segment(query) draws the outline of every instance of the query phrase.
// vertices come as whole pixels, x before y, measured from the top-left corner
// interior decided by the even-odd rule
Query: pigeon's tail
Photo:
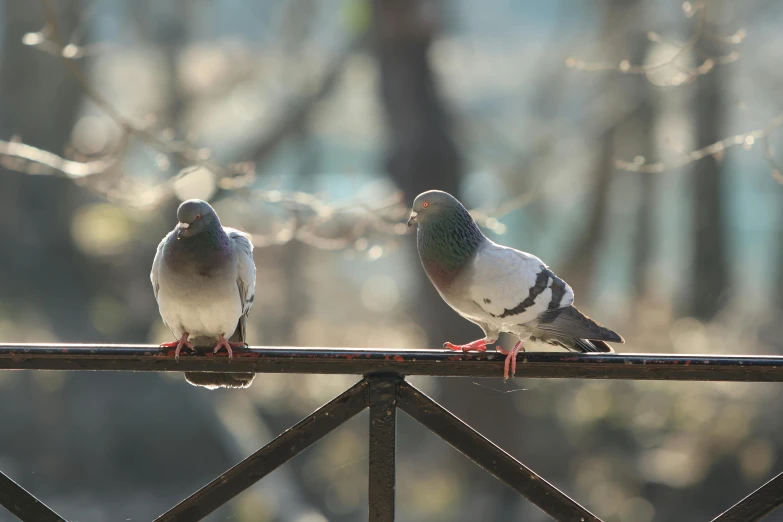
[[[197,372],[185,372],[185,379],[190,383],[197,386],[201,386],[209,389],[226,388],[246,388],[250,386],[255,376],[255,373],[219,373]]]
[[[602,341],[581,339],[574,339],[573,342],[574,348],[580,351],[585,352],[614,352],[611,346],[609,346],[606,342]]]
[[[233,373],[199,372],[185,372],[185,379],[190,383],[197,386],[201,386],[212,390],[220,388],[246,388],[250,386],[255,376],[255,373]],[[234,333],[228,340],[232,342],[244,342],[245,336],[245,316],[242,316]]]

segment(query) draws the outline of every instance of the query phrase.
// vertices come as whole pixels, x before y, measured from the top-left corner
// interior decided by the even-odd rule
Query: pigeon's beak
[[[418,222],[417,217],[417,212],[413,211],[412,211],[410,215],[409,219],[407,222],[407,226],[410,228],[413,224]]]
[[[180,239],[185,231],[187,230],[190,225],[191,224],[180,222],[179,221],[177,228],[177,232],[176,234],[178,239]]]

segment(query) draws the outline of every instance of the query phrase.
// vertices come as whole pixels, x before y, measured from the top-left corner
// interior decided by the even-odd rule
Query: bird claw
[[[175,358],[178,363],[179,357],[179,355],[183,347],[188,347],[191,351],[195,352],[195,348],[194,348],[193,344],[186,340],[185,341],[178,343],[177,347],[175,350]]]
[[[449,342],[444,343],[444,347],[454,351],[470,352],[468,351],[485,352],[486,350],[486,342],[483,338],[475,341],[468,343],[464,345],[456,345]]]
[[[163,343],[159,346],[162,348],[175,348],[175,359],[178,363],[180,353],[183,347],[189,348],[190,350],[195,351],[193,344],[188,341],[189,333],[185,332],[179,340],[165,343]]]
[[[229,359],[233,359],[233,352],[232,348],[243,348],[249,346],[244,342],[235,342],[227,341],[225,338],[221,337],[214,349],[213,354],[217,353],[222,349],[220,348],[225,348],[228,354]]]

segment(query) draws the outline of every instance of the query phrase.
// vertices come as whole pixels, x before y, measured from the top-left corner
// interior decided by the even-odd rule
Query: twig
[[[585,61],[572,57],[566,59],[565,65],[570,68],[589,72],[612,71],[628,74],[645,75],[648,81],[654,85],[661,87],[679,86],[691,83],[697,78],[708,73],[716,66],[733,62],[739,58],[739,52],[734,50],[724,55],[712,56],[698,47],[699,40],[706,39],[725,44],[738,45],[744,40],[746,33],[741,29],[731,36],[711,35],[705,31],[706,21],[706,3],[693,4],[685,1],[683,8],[687,16],[696,16],[696,26],[692,35],[685,43],[679,43],[663,37],[658,33],[651,31],[647,33],[648,39],[653,42],[665,42],[672,46],[676,49],[669,58],[645,65],[636,65],[625,59],[618,64]],[[654,81],[650,74],[670,66],[679,69],[679,73],[662,82]],[[688,51],[693,51],[703,57],[703,61],[697,66],[687,67],[678,63],[679,59],[685,56]]]
[[[66,51],[68,47],[60,35],[57,14],[50,0],[41,0],[44,10],[46,24],[44,30],[37,34],[48,36],[48,40],[56,45],[60,57],[87,97],[95,104],[126,133],[130,134],[140,139],[147,144],[162,152],[178,156],[184,163],[206,167],[212,172],[226,174],[226,168],[208,160],[209,155],[202,149],[196,149],[183,142],[168,141],[141,127],[136,125],[129,119],[124,116],[102,95],[93,87],[81,69],[72,58],[72,53]]]
[[[728,137],[722,140],[691,152],[683,152],[684,156],[680,161],[668,164],[662,162],[650,163],[645,163],[645,159],[641,156],[632,161],[615,160],[615,166],[619,169],[631,172],[654,173],[659,173],[680,168],[709,156],[719,155],[727,149],[741,145],[748,151],[759,139],[764,142],[765,157],[775,170],[780,171],[773,158],[771,148],[768,143],[768,138],[779,128],[783,125],[783,113],[775,118],[764,128],[758,129]]]
[[[8,169],[35,175],[48,174],[60,174],[73,179],[79,179],[103,173],[116,164],[120,158],[122,154],[114,154],[102,159],[84,162],[70,160],[59,156],[53,153],[16,141],[6,141],[0,140],[0,165]]]

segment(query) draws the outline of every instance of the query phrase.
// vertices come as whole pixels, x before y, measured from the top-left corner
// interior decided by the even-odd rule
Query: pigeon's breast
[[[241,301],[235,275],[230,273],[231,265],[222,267],[211,267],[207,271],[195,264],[191,270],[175,273],[168,273],[166,278],[161,278],[158,298],[160,311],[163,320],[172,330],[175,336],[179,337],[186,331],[193,337],[207,337],[216,339],[221,335],[228,337],[234,332],[242,312]]]
[[[447,291],[449,287],[451,287],[459,275],[458,271],[445,267],[439,262],[435,260],[424,258],[422,258],[422,265],[428,277],[435,287],[440,291]]]
[[[171,241],[163,253],[163,263],[174,273],[178,273],[186,276],[217,277],[222,275],[232,265],[230,250],[219,247],[199,248],[200,245],[176,241]]]

